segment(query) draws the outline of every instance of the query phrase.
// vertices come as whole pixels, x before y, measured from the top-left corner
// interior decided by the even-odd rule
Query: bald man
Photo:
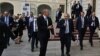
[[[44,9],[42,13],[43,13],[42,16],[38,17],[37,21],[38,27],[38,35],[40,42],[40,55],[38,56],[45,56],[46,54],[47,47],[48,41],[50,37],[50,30],[53,35],[54,33],[53,26],[51,18],[49,16],[49,11],[46,9]]]
[[[66,55],[69,56],[70,56],[70,51],[71,43],[72,33],[74,30],[73,25],[73,21],[69,18],[69,14],[66,14],[65,12],[64,17],[62,20],[61,19],[58,25],[59,29],[60,27],[60,32],[59,37],[60,35],[61,48],[61,56],[64,56],[64,44],[66,47]]]

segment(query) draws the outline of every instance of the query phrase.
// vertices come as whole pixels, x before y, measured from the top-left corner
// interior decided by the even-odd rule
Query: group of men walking
[[[36,18],[37,17],[34,17],[32,12],[31,11],[30,16],[25,16],[24,13],[21,17],[18,15],[19,20],[14,20],[13,17],[12,17],[7,13],[9,12],[4,12],[4,15],[2,16],[0,16],[0,56],[1,56],[1,55],[3,51],[7,46],[8,45],[10,45],[9,41],[10,37],[14,40],[15,38],[15,43],[18,44],[21,42],[23,42],[22,39],[23,31],[26,27],[28,31],[29,43],[31,40],[31,51],[34,52],[35,44],[36,42],[36,48],[38,48],[38,39],[40,42],[40,52],[39,56],[46,56],[47,45],[50,37],[50,32],[55,36],[53,24],[52,19],[50,18],[48,9],[44,9],[41,14],[41,15]],[[71,40],[73,37],[74,27],[73,20],[71,19],[69,14],[65,13],[64,14],[64,18],[61,18],[62,14],[62,12],[59,7],[56,13],[57,13],[56,16],[57,28],[59,28],[60,29],[59,34],[61,45],[61,56],[65,56],[64,53],[64,46],[66,46],[66,55],[69,56],[70,56]],[[93,48],[93,35],[97,27],[99,28],[99,21],[97,17],[95,16],[95,12],[91,12],[91,15],[90,13],[85,16],[85,12],[84,14],[83,10],[74,10],[77,11],[76,18],[77,18],[76,21],[76,29],[79,35],[80,46],[80,50],[83,50],[83,41],[86,30],[88,29],[90,30],[90,34],[89,41],[90,44]],[[79,2],[76,7],[78,8],[80,6]],[[18,18],[16,17],[15,17],[16,19]],[[12,31],[13,28],[13,33]]]
[[[95,32],[96,29],[99,28],[99,21],[97,16],[96,18],[95,12],[94,12],[92,7],[89,3],[88,5],[88,9],[85,11],[87,11],[86,15],[83,11],[83,8],[81,4],[80,5],[79,0],[77,4],[76,2],[76,0],[73,4],[71,10],[72,8],[71,12],[72,11],[71,15],[71,19],[69,15],[70,14],[64,13],[64,18],[63,19],[61,18],[62,14],[61,8],[58,9],[56,13],[56,16],[57,28],[61,29],[60,30],[59,34],[61,43],[61,56],[64,56],[64,46],[66,46],[67,50],[66,51],[66,55],[69,56],[70,56],[70,51],[71,43],[71,39],[75,41],[75,39],[73,35],[73,32],[76,31],[77,31],[79,36],[79,40],[80,50],[81,50],[85,49],[83,47],[83,42],[86,31],[88,31],[89,29],[90,33],[89,38],[89,42],[92,48],[94,46],[93,43],[93,36]],[[76,22],[76,28],[75,30],[74,27],[75,24],[73,24],[73,18]]]
[[[95,32],[96,29],[99,28],[99,21],[97,17],[95,16],[95,12],[92,12],[91,16],[88,18],[84,15],[84,12],[81,12],[79,17],[77,18],[76,23],[76,31],[77,31],[79,36],[79,40],[80,50],[81,50],[85,49],[82,47],[84,47],[83,42],[86,31],[89,30],[90,31],[89,42],[92,48],[94,46],[93,43],[93,36]],[[67,50],[66,51],[66,55],[69,56],[70,56],[70,51],[71,43],[71,39],[73,39],[73,32],[75,31],[73,21],[74,20],[70,19],[69,14],[66,14],[65,12],[64,17],[62,20],[61,18],[58,24],[58,28],[60,29],[59,37],[60,35],[61,47],[61,56],[64,56],[64,46],[66,46]],[[75,40],[75,37],[74,38]]]
[[[24,41],[22,41],[23,30],[26,28],[27,28],[28,32],[29,41],[28,39],[29,43],[31,40],[31,51],[34,52],[35,44],[36,42],[36,48],[38,48],[38,39],[40,42],[40,55],[38,56],[45,56],[48,42],[50,35],[50,31],[51,31],[53,35],[54,33],[51,17],[50,19],[49,15],[49,11],[46,9],[44,9],[41,16],[40,14],[39,17],[36,18],[33,14],[33,12],[30,13],[30,16],[24,16],[24,15],[23,13],[20,17],[19,13],[17,16],[10,16],[8,12],[6,10],[3,15],[0,16],[0,24],[1,24],[0,26],[2,29],[0,29],[1,34],[0,32],[1,37],[0,42],[1,43],[0,46],[1,47],[3,48],[0,48],[0,54],[2,54],[2,53],[5,48],[6,47],[10,45],[9,40],[10,40],[10,36],[14,41],[15,39],[15,44],[19,44]],[[8,29],[5,30],[5,27],[3,30],[3,25],[4,26]],[[9,32],[4,32],[7,30]],[[1,46],[6,45],[3,47]],[[6,42],[1,42],[4,41]]]

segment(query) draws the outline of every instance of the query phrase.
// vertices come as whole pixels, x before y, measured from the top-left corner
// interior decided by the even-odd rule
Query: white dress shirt
[[[38,19],[34,19],[33,22],[33,31],[36,32],[38,31],[37,20]]]
[[[43,15],[44,18],[47,24],[48,27],[48,20],[47,16]]]
[[[9,18],[7,17],[5,17],[5,22],[7,25],[8,27],[9,25]]]
[[[95,17],[92,17],[92,21],[91,26],[95,26]]]
[[[69,33],[69,22],[70,21],[66,20],[65,19],[66,29],[65,33]]]
[[[29,20],[29,26],[32,21],[33,21],[34,17],[30,17]]]

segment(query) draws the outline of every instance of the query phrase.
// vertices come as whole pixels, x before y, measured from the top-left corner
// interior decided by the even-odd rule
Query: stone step
[[[49,41],[59,41],[60,39],[60,37],[56,37],[53,39],[49,39]],[[100,38],[94,37],[93,36],[93,40],[98,40]],[[89,37],[84,37],[84,40],[89,40]]]

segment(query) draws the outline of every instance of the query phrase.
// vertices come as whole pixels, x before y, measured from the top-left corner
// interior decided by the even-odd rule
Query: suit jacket
[[[99,27],[99,22],[98,17],[95,16],[95,28]],[[91,16],[88,21],[89,21],[89,27],[92,28],[91,23],[92,25],[93,19],[92,21],[92,16]]]
[[[66,26],[64,26],[65,20],[63,19],[61,20],[60,21],[58,24],[59,29],[60,27],[60,31],[59,35],[60,37],[64,35],[66,30]],[[74,22],[70,19],[68,19],[69,23],[69,32],[71,35],[74,30],[73,23]]]
[[[80,16],[77,20],[76,24],[76,28],[77,30],[81,30],[82,28],[82,21]],[[86,17],[84,17],[84,29],[86,29],[88,25],[88,21]]]
[[[78,5],[77,3],[75,9],[76,7],[76,15],[78,13],[79,15],[81,11],[82,13],[83,9],[83,8],[80,4],[78,9],[77,6]]]
[[[31,34],[34,32],[34,24],[33,26],[34,22],[33,20],[30,24],[30,28]],[[38,32],[38,29],[35,31]]]
[[[50,29],[49,31],[48,26],[50,26],[52,25],[53,27],[52,21],[50,17],[47,17],[48,21],[48,25],[47,24],[43,16],[39,16],[41,17],[38,17],[37,21],[38,27],[38,36],[41,38],[47,38],[47,40],[50,36],[50,30],[53,35],[54,33],[54,29]]]
[[[9,16],[9,28],[12,29],[14,21],[13,18]],[[5,17],[4,15],[1,19],[1,21],[5,23]]]
[[[92,12],[92,6],[90,6],[89,8],[88,6],[87,13],[87,14],[85,15],[90,16]]]
[[[7,47],[7,39],[8,37],[7,36],[8,34],[12,36],[12,37],[10,38],[15,39],[14,35],[13,34],[10,30],[5,23],[0,21],[0,48],[4,49],[5,48]]]
[[[29,17],[25,17],[25,24],[27,27],[28,29],[29,25]]]
[[[72,12],[70,13],[75,14],[76,8],[76,4],[72,5],[72,9],[71,7]]]
[[[56,14],[56,22],[58,22],[62,15],[62,11],[60,10],[58,14],[57,16]]]
[[[25,23],[23,19],[19,19],[18,23],[19,25],[18,24],[18,29],[23,30],[25,29]]]

